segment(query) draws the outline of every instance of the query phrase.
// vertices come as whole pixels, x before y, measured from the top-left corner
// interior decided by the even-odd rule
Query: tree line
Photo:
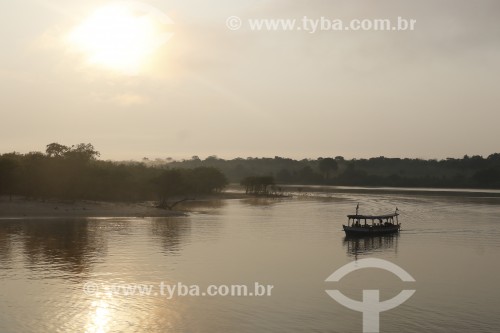
[[[223,173],[213,167],[207,166],[198,166],[191,169],[185,168],[179,169],[167,164],[160,166],[149,166],[143,163],[123,163],[99,160],[100,153],[96,150],[92,144],[80,144],[72,146],[67,146],[56,143],[48,144],[45,152],[33,152],[22,154],[14,152],[0,155],[0,195],[18,195],[33,198],[46,199],[53,198],[70,200],[139,201],[156,200],[162,208],[172,208],[172,201],[182,200],[186,198],[220,191],[227,185],[227,180]]]
[[[196,156],[182,161],[164,160],[133,162],[116,162],[99,160],[100,153],[90,143],[67,146],[51,142],[44,152],[32,152],[24,154],[14,152],[0,155],[0,195],[19,195],[34,198],[58,198],[68,200],[86,199],[91,200],[134,201],[156,200],[161,207],[172,208],[176,201],[221,191],[229,182],[240,183],[249,194],[266,194],[277,191],[278,184],[303,185],[384,186],[471,188],[500,188],[500,153],[492,154],[487,157],[473,156],[435,160],[378,157],[367,159],[345,159],[341,156],[296,160],[277,156],[273,158],[239,158],[225,160],[212,155],[203,160]]]
[[[277,184],[318,185],[367,186],[420,187],[475,188],[500,188],[500,154],[496,153],[485,157],[477,155],[473,156],[466,155],[462,158],[431,159],[389,158],[383,156],[366,159],[354,159],[348,160],[341,156],[296,160],[277,156],[273,158],[238,158],[227,160],[211,156],[203,160],[196,156],[182,161],[171,161],[167,164],[176,168],[190,168],[200,166],[207,166],[214,167],[222,171],[231,182],[238,183],[248,177],[271,176]]]

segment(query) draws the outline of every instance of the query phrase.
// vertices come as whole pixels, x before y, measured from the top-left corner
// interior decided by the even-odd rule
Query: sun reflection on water
[[[107,301],[100,299],[102,300],[96,300],[91,303],[91,310],[89,314],[90,315],[89,322],[86,328],[85,333],[104,333],[109,332],[109,324],[111,316],[110,313],[109,304]]]

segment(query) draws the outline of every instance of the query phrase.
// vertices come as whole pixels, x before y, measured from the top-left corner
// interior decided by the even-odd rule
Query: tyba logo
[[[348,298],[338,290],[326,290],[327,294],[340,304],[350,309],[363,313],[363,332],[368,333],[375,333],[379,332],[379,321],[380,313],[394,308],[400,305],[410,298],[415,292],[415,290],[402,290],[398,295],[391,299],[384,301],[380,301],[380,290],[363,290],[363,300],[359,301]],[[403,282],[415,282],[415,279],[407,272],[395,264],[385,260],[373,258],[368,258],[352,262],[345,265],[338,269],[325,280],[328,282],[337,282],[349,273],[365,268],[379,268],[391,272],[400,278]]]

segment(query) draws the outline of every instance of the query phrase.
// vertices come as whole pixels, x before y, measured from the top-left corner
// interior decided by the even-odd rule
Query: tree
[[[319,161],[319,168],[322,173],[323,173],[324,177],[327,181],[330,177],[331,173],[337,171],[338,169],[338,165],[336,160],[332,158],[324,158]]]
[[[283,183],[287,183],[293,180],[293,177],[291,173],[288,169],[283,168],[277,173],[276,177],[278,182]]]
[[[268,187],[275,184],[274,177],[270,176],[250,176],[243,179],[240,184],[245,187],[246,194],[265,195],[269,195]]]
[[[166,169],[155,181],[157,186],[157,190],[159,198],[158,208],[166,208],[172,210],[174,206],[180,203],[189,199],[185,197],[171,204],[167,203],[173,198],[187,195],[189,191],[189,186],[184,174],[182,170],[178,169]]]
[[[197,167],[191,171],[189,177],[192,189],[195,194],[208,194],[214,192],[221,192],[228,183],[227,179],[223,173],[219,170],[215,168],[211,167]]]
[[[487,169],[481,170],[475,173],[472,178],[477,185],[483,187],[490,187],[494,188],[500,186],[500,169],[496,168],[489,168]]]
[[[65,157],[69,158],[78,159],[86,161],[96,160],[99,156],[100,158],[100,153],[96,150],[95,149],[93,145],[89,143],[88,144],[82,143],[79,144],[75,146],[73,146],[65,153]]]
[[[56,143],[51,143],[46,146],[46,154],[50,157],[63,157],[70,149],[69,147]]]
[[[77,145],[73,145],[70,147],[56,143],[51,143],[46,146],[46,155],[49,157],[61,157],[75,159],[85,160],[87,161],[92,160],[96,160],[101,154],[96,150],[92,144],[81,143]]]
[[[12,195],[14,191],[17,181],[17,175],[19,164],[16,160],[7,156],[0,156],[0,195],[9,195],[9,200],[12,200]]]
[[[307,165],[298,170],[297,177],[298,177],[298,181],[303,184],[312,184],[317,183],[317,181],[321,179],[321,175],[315,172],[314,171],[311,166]]]

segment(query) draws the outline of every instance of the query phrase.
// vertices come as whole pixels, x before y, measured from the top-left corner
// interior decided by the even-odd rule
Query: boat
[[[394,213],[379,215],[363,215],[358,213],[359,209],[359,203],[356,208],[356,214],[352,215],[347,215],[348,219],[347,225],[342,225],[347,237],[348,236],[362,237],[398,233],[400,230],[401,225],[398,220],[399,212],[397,207]]]

